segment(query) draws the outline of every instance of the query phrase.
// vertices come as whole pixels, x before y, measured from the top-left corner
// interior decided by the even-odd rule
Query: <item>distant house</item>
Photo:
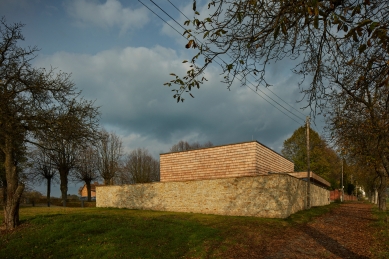
[[[87,187],[85,183],[84,186],[80,187],[78,193],[81,197],[82,198],[87,198],[88,196]],[[100,186],[104,184],[100,184],[97,182],[93,182],[95,183],[91,183],[91,198],[96,198],[96,186]]]

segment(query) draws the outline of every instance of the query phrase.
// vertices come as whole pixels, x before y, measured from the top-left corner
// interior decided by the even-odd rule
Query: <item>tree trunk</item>
[[[87,201],[90,202],[91,202],[91,181],[89,180],[90,181],[85,181],[87,189],[87,198],[88,196]]]
[[[6,204],[6,199],[7,195],[6,192],[7,188],[7,184],[5,176],[5,175],[4,173],[4,178],[2,179],[3,185],[1,189],[2,191],[2,204],[6,205],[4,204]]]
[[[6,181],[7,183],[5,193],[6,194],[4,208],[4,220],[5,226],[7,230],[11,230],[15,228],[19,223],[19,205],[20,201],[24,188],[24,184],[20,184],[19,181],[17,167],[15,164],[15,159],[13,149],[13,143],[12,139],[6,139],[5,152],[5,163],[4,163],[6,174]]]
[[[379,187],[379,191],[378,195],[379,197],[378,201],[379,209],[381,211],[386,211],[386,195],[387,183],[387,179],[386,175],[382,175],[380,176],[381,182]]]
[[[376,189],[374,189],[374,204],[378,205],[378,190]]]
[[[51,185],[51,178],[47,178],[47,206],[50,207],[50,201]]]
[[[113,185],[113,179],[111,178],[104,178],[104,185]]]
[[[68,174],[69,170],[65,168],[61,168],[59,171],[60,177],[60,187],[62,199],[63,207],[66,207],[67,196],[68,186]]]

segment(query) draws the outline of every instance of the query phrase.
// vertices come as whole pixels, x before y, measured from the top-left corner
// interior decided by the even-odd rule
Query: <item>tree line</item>
[[[333,190],[342,188],[342,168],[343,170],[343,181],[344,191],[350,195],[355,193],[356,189],[356,185],[363,186],[364,191],[374,191],[375,186],[370,183],[371,179],[364,166],[355,163],[358,161],[350,159],[346,159],[342,157],[338,153],[324,136],[320,136],[317,132],[310,128],[309,130],[310,142],[309,150],[310,154],[310,170],[328,181],[331,185],[331,189]],[[291,136],[283,142],[283,146],[281,152],[282,155],[294,163],[294,172],[307,172],[307,144],[306,127],[301,126]]]
[[[74,182],[82,182],[86,185],[88,195],[87,200],[91,202],[91,185],[94,181],[103,180],[103,185],[117,185],[156,182],[160,180],[160,168],[159,161],[152,156],[146,148],[138,148],[133,150],[127,154],[123,152],[123,144],[121,138],[113,132],[108,132],[103,129],[98,132],[99,136],[97,142],[84,145],[75,145],[67,149],[61,149],[61,153],[43,146],[38,146],[33,149],[27,154],[28,160],[24,174],[25,179],[33,184],[40,183],[44,183],[48,186],[46,194],[48,206],[50,206],[50,192],[52,183],[60,183],[62,192],[65,188],[69,179]],[[185,141],[180,141],[170,148],[170,152],[183,151],[213,146],[212,142],[207,142],[203,144],[197,142],[189,143]],[[63,157],[69,158],[64,162],[69,170],[62,179],[60,169],[66,166],[58,161],[63,162]],[[62,201],[66,207],[67,190],[62,196]],[[63,178],[67,179],[63,182]]]
[[[132,151],[128,154],[123,153],[123,145],[121,139],[113,132],[108,132],[103,129],[98,132],[97,142],[82,145],[76,144],[68,148],[56,149],[49,149],[45,146],[37,146],[28,154],[29,160],[29,169],[25,170],[26,178],[33,183],[40,183],[45,182],[47,186],[47,198],[48,206],[50,203],[50,187],[52,182],[60,182],[62,196],[62,200],[66,207],[67,187],[67,181],[82,182],[86,184],[89,202],[91,199],[91,184],[97,180],[103,180],[104,185],[141,183],[159,181],[159,161],[151,156],[147,149],[138,148]],[[61,168],[68,168],[66,174],[61,173]]]

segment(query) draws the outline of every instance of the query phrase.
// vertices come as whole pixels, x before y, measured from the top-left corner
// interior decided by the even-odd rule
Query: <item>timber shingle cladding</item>
[[[269,172],[293,172],[294,168],[294,164],[276,152],[256,141],[246,142],[213,147],[194,150],[161,154],[160,157],[160,182],[169,182],[191,180],[214,179],[234,177],[249,176],[265,174]]]

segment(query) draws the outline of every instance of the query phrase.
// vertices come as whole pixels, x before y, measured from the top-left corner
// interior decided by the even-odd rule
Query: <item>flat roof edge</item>
[[[233,143],[220,145],[209,147],[204,147],[196,149],[181,151],[176,151],[170,152],[160,153],[160,157],[161,155],[165,155],[177,153],[187,152],[199,150],[206,149],[222,147],[227,146],[242,144],[250,143],[255,142],[260,145],[266,148],[280,156],[284,158],[292,163],[294,162],[292,161],[291,161],[287,158],[265,145],[256,140],[251,140],[253,141],[248,141]]]

